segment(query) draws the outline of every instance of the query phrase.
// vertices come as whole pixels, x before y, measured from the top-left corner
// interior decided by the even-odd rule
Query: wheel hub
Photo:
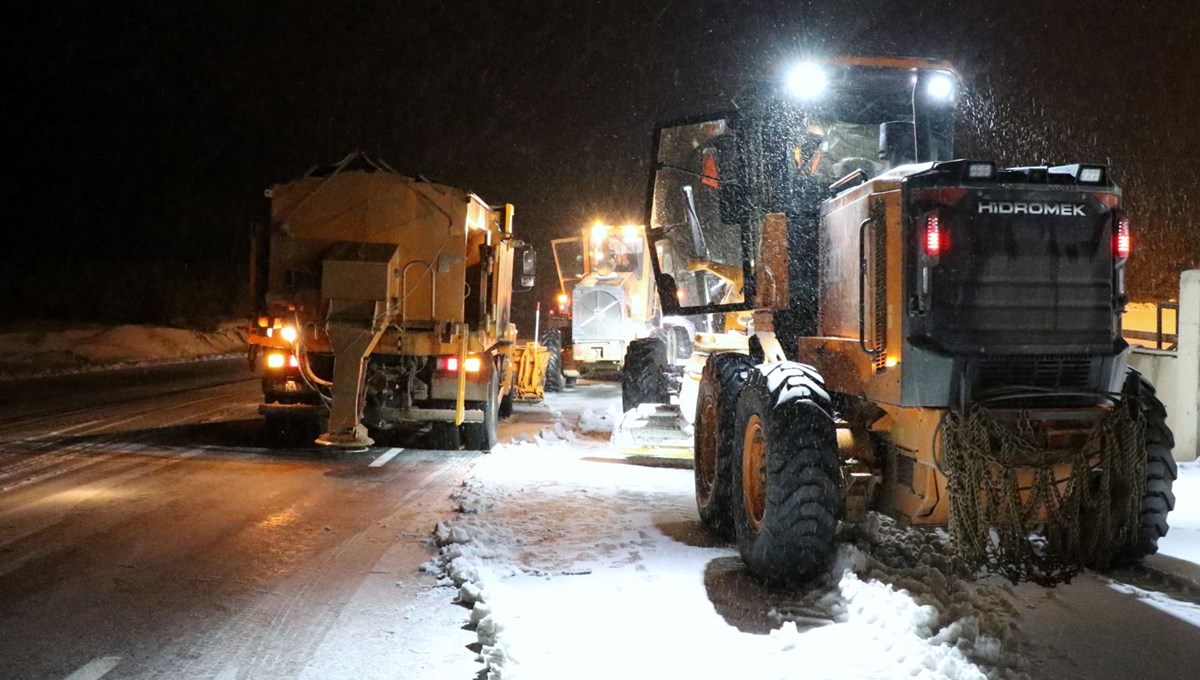
[[[746,424],[742,450],[742,488],[746,518],[752,530],[757,533],[761,530],[765,514],[766,502],[765,449],[765,436],[761,418],[756,414],[750,416]]]
[[[694,460],[697,482],[697,490],[701,504],[706,504],[711,496],[716,482],[717,433],[716,412],[716,399],[708,394],[701,403],[697,425],[695,453]]]

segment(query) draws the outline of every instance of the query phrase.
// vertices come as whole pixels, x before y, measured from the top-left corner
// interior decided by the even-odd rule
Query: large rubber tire
[[[836,530],[845,508],[832,408],[819,375],[807,366],[791,362],[782,362],[751,370],[738,401],[734,434],[739,443],[731,460],[733,490],[731,506],[739,551],[751,575],[770,585],[790,585],[805,581],[823,571],[834,553]]]
[[[276,449],[293,448],[299,443],[299,437],[292,418],[276,415],[266,415],[263,422],[265,443],[268,448]]]
[[[488,386],[488,398],[483,404],[484,416],[484,421],[480,423],[462,423],[462,442],[465,449],[487,452],[491,451],[497,443],[498,435],[499,397],[498,371],[492,371]]]
[[[696,404],[694,446],[694,475],[696,502],[702,526],[724,539],[732,539],[734,534],[731,510],[731,476],[730,461],[734,454],[735,442],[733,434],[737,401],[753,363],[748,355],[732,352],[725,352],[709,356],[702,373]]]
[[[264,417],[264,428],[267,447],[272,449],[305,448],[315,446],[315,439],[325,432],[329,423],[327,414],[317,416],[303,417],[280,415],[268,415]]]
[[[562,347],[562,335],[560,329],[549,329],[542,334],[540,343],[549,350],[549,358],[546,368],[543,389],[548,392],[561,392],[565,387],[565,378],[563,374]]]
[[[628,411],[644,403],[669,403],[669,381],[666,374],[667,364],[667,345],[659,338],[650,337],[634,340],[628,345],[621,372],[623,410]]]
[[[448,450],[455,451],[460,449],[460,432],[459,427],[452,422],[431,422],[431,430],[429,436],[429,445],[432,450]]]
[[[1177,465],[1172,455],[1174,444],[1173,435],[1166,423],[1166,408],[1156,396],[1155,389],[1139,372],[1129,368],[1122,392],[1125,397],[1137,399],[1145,420],[1144,440],[1147,458],[1146,465],[1146,487],[1141,503],[1138,532],[1136,542],[1119,553],[1116,562],[1120,564],[1136,563],[1146,556],[1157,552],[1159,539],[1166,535],[1168,528],[1167,516],[1174,507],[1175,499],[1172,487],[1177,475]]]
[[[498,417],[501,419],[506,419],[512,416],[514,404],[514,393],[515,387],[510,387],[509,391],[500,399],[498,410]]]

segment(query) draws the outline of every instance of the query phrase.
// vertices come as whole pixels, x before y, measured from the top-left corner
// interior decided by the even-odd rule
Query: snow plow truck
[[[496,443],[498,418],[508,415],[515,398],[539,398],[547,352],[536,346],[516,347],[516,328],[509,320],[512,292],[533,287],[536,254],[512,234],[513,206],[491,207],[472,192],[399,174],[383,163],[356,152],[334,165],[314,168],[300,179],[269,188],[271,215],[269,229],[256,240],[251,271],[259,309],[250,337],[252,359],[261,359],[263,402],[259,408],[270,434],[281,443],[315,435],[318,444],[355,450],[373,444],[372,434],[408,424],[431,424],[435,448],[489,450]]]
[[[954,109],[961,78],[950,64],[934,60],[854,57],[802,64],[778,85],[761,85],[741,98],[735,111],[661,126],[656,133],[648,222],[656,281],[664,313],[722,320],[750,312],[748,352],[713,352],[704,363],[695,408],[693,445],[696,500],[704,526],[735,539],[749,572],[768,582],[800,582],[821,571],[833,552],[840,522],[863,522],[868,510],[882,511],[913,527],[949,527],[951,548],[965,567],[988,568],[1012,578],[1055,584],[1083,568],[1136,560],[1155,551],[1174,503],[1172,438],[1153,385],[1131,368],[1120,325],[1133,238],[1119,188],[1104,164],[1011,167],[954,156]]]

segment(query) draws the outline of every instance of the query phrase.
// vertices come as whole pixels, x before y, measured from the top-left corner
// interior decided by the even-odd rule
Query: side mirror
[[[914,127],[912,121],[890,121],[884,123],[880,126],[879,141],[879,158],[893,167],[916,161],[916,139]]]
[[[536,253],[530,244],[519,246],[515,254],[515,272],[519,285],[514,286],[515,292],[525,292],[530,290],[535,286],[536,280],[537,258]]]

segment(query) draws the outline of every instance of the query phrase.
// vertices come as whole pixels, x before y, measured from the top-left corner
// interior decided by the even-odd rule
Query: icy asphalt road
[[[361,678],[472,677],[471,635],[460,630],[462,609],[450,603],[417,568],[432,554],[424,543],[433,525],[451,512],[449,497],[479,454],[422,451],[419,437],[381,464],[386,448],[334,458],[317,451],[272,451],[261,447],[256,405],[258,385],[241,361],[222,361],[4,383],[0,403],[0,678]]]
[[[591,386],[551,398],[548,406],[519,407],[515,420],[502,426],[501,441],[523,436],[538,443],[504,446],[494,455],[421,451],[419,438],[340,458],[260,448],[255,405],[258,387],[239,360],[11,383],[0,394],[0,678],[475,678],[480,647],[454,592],[418,570],[433,555],[425,540],[436,523],[459,525],[494,543],[478,554],[475,567],[491,570],[493,613],[509,627],[488,633],[524,657],[507,669],[531,678],[610,677],[756,677],[887,677],[941,659],[919,677],[971,677],[975,669],[950,653],[928,656],[946,638],[972,643],[983,635],[928,633],[906,629],[909,603],[941,605],[940,624],[968,612],[1009,628],[998,655],[977,644],[966,656],[997,677],[1190,679],[1200,667],[1200,567],[1178,557],[1156,556],[1149,570],[1084,575],[1056,590],[996,583],[943,583],[923,591],[908,571],[880,567],[813,593],[768,593],[745,576],[732,548],[697,532],[689,470],[627,465],[602,438],[579,434],[582,411],[601,412],[620,397],[611,386]],[[1174,547],[1180,556],[1200,545],[1199,499],[1193,499]],[[770,632],[788,619],[800,623],[788,636]],[[914,599],[887,593],[889,586],[914,588]]]

